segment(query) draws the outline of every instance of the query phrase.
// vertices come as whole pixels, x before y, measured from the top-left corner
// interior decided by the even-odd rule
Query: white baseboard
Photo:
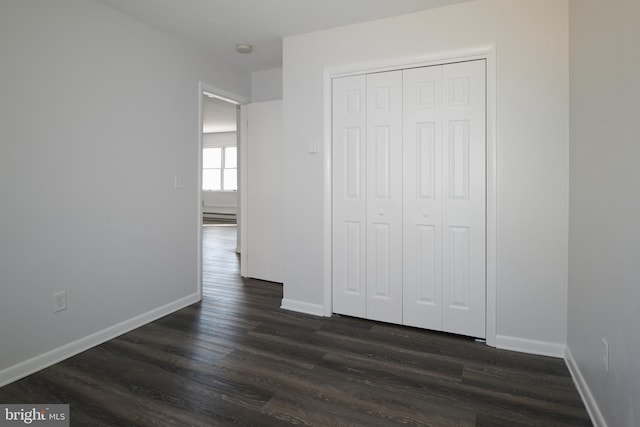
[[[288,299],[283,298],[281,304],[281,308],[284,309],[317,316],[325,316],[324,310],[324,306],[319,304],[314,304]]]
[[[572,355],[568,346],[566,347],[565,354],[565,361],[584,404],[590,417],[592,422],[595,427],[607,427],[607,424],[592,393],[575,360]]]
[[[566,345],[562,344],[554,343],[544,341],[532,340],[520,338],[501,335],[496,335],[496,348],[533,354],[560,358],[564,358]]]
[[[169,314],[194,303],[201,299],[200,295],[196,293],[180,299],[137,316],[133,318],[112,326],[80,339],[0,371],[0,387],[20,379],[84,351]]]

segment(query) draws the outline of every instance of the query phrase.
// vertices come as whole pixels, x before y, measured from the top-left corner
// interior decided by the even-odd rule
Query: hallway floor
[[[467,338],[340,316],[322,318],[281,310],[282,285],[238,277],[239,255],[235,253],[235,226],[204,226],[203,230],[204,300],[0,389],[0,403],[70,403],[72,426],[127,426],[170,425],[221,426],[238,425],[271,426],[294,425],[329,426],[379,426],[408,425],[435,426],[591,426],[589,419],[563,360],[495,349]]]

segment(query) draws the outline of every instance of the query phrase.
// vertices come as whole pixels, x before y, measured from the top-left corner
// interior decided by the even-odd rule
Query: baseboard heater
[[[234,223],[238,220],[235,213],[225,213],[207,212],[203,212],[203,219],[208,220],[214,220],[219,222],[223,222]]]

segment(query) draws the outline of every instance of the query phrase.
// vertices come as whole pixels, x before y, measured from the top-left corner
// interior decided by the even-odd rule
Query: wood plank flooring
[[[0,403],[70,403],[73,426],[227,426],[231,425],[278,426],[287,425],[338,426],[392,426],[396,425],[512,427],[525,426],[591,426],[589,418],[562,360],[494,349],[466,338],[345,317],[319,318],[281,310],[282,287],[278,284],[239,278],[235,243],[235,227],[204,227],[204,299],[200,302],[0,389]]]

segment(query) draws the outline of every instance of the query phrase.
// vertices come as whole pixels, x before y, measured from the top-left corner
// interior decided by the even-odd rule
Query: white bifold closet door
[[[333,146],[332,151],[333,183],[332,192],[333,196],[332,259],[332,306],[334,312],[359,317],[367,317],[366,280],[366,153],[366,75],[333,79]]]
[[[402,144],[397,143],[402,141],[402,71],[394,71],[367,75],[366,130],[366,250],[367,318],[392,323],[402,323],[402,172]]]
[[[485,61],[470,61],[459,63],[337,78],[333,82],[333,308],[336,313],[479,337],[485,335]]]
[[[404,154],[403,221],[403,324],[485,338],[486,291],[485,268],[486,231],[485,226],[486,151],[485,86],[485,61],[474,61],[405,70],[403,87],[404,119],[403,146]]]
[[[333,192],[334,196],[333,263],[334,275],[333,312],[402,324],[402,71],[339,78],[334,80],[334,155],[333,168],[335,172]]]

